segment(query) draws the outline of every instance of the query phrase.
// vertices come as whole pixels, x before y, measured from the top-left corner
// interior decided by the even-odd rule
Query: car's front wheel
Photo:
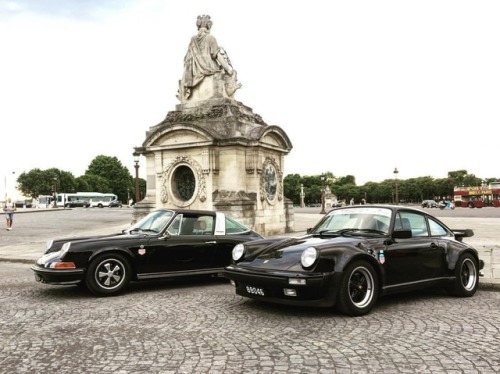
[[[88,289],[93,293],[100,296],[106,296],[118,294],[121,291],[129,284],[131,277],[131,267],[127,259],[122,255],[114,253],[100,255],[92,261],[88,269],[85,282]]]
[[[355,261],[347,266],[344,271],[344,275],[341,282],[337,307],[341,313],[353,316],[361,316],[369,313],[377,301],[378,295],[378,277],[372,265],[365,261]]]
[[[478,287],[479,283],[479,273],[476,259],[469,253],[464,253],[459,259],[456,265],[455,270],[455,280],[453,290],[453,294],[457,296],[465,297],[469,297],[474,295]]]

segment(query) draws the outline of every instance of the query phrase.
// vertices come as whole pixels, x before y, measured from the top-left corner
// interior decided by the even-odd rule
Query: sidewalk
[[[480,258],[485,262],[485,266],[483,270],[484,276],[480,278],[480,287],[488,289],[495,289],[500,290],[500,249],[498,229],[500,223],[500,219],[484,218],[468,218],[467,228],[473,229],[475,235],[470,238],[465,238],[464,242],[468,243],[478,250]],[[0,246],[0,261],[14,262],[32,264],[42,255],[46,245],[46,240],[41,240],[12,245]],[[307,228],[313,227],[317,223],[321,216],[319,214],[301,213],[295,213],[295,232],[289,236],[297,236],[305,234]],[[89,231],[87,234],[92,235],[107,234],[120,231],[127,227],[121,226],[107,226],[101,229]],[[440,219],[451,228],[463,228],[463,222],[464,218],[445,217]],[[30,212],[41,211],[41,210],[34,209]],[[27,209],[24,213],[28,213]]]

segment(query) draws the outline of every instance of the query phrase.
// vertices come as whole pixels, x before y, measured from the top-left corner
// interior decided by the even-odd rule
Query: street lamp
[[[321,201],[321,210],[320,214],[326,214],[325,206],[326,200],[326,193],[324,183],[325,185],[325,176],[321,176],[321,184],[322,188]]]
[[[304,198],[305,196],[304,191],[304,187],[302,183],[300,186],[301,191],[300,189],[300,207],[303,208],[305,207]]]
[[[399,203],[398,186],[398,174],[399,172],[396,167],[393,172],[395,176],[395,204],[398,205]]]
[[[135,203],[136,205],[139,200],[139,195],[140,197],[139,190],[139,179],[138,175],[139,165],[139,158],[140,154],[136,152],[133,153],[135,172]]]
[[[53,208],[57,208],[57,198],[56,194],[57,190],[56,185],[57,187],[57,176],[54,176],[53,179],[54,182],[53,187],[53,195],[54,201]]]

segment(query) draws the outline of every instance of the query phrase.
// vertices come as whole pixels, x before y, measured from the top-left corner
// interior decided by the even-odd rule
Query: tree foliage
[[[116,194],[121,201],[126,201],[129,196],[134,196],[134,178],[116,157],[100,155],[91,161],[84,175],[76,177],[71,173],[54,168],[43,170],[36,168],[20,174],[17,179],[17,187],[24,196],[31,198],[36,198],[40,195],[52,195],[55,191],[59,193],[92,192],[112,193]],[[139,178],[139,186],[141,198],[145,196],[146,186],[146,181]]]
[[[284,194],[296,204],[300,204],[300,185],[304,187],[305,196],[304,200],[306,204],[321,202],[322,184],[321,177],[326,176],[325,180],[332,193],[336,195],[338,200],[343,200],[347,202],[352,198],[358,202],[363,198],[370,203],[393,203],[396,198],[396,179],[387,179],[381,182],[368,182],[360,187],[356,185],[354,176],[350,175],[343,177],[336,177],[329,172],[321,175],[309,176],[302,176],[295,174],[284,176]],[[398,202],[420,202],[426,199],[435,199],[452,196],[454,187],[459,186],[480,186],[481,184],[499,180],[499,178],[490,178],[483,180],[472,174],[468,174],[466,170],[458,170],[448,172],[448,178],[437,179],[427,176],[397,181],[398,187]]]

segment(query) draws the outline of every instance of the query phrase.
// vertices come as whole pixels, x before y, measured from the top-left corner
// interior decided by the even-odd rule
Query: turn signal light
[[[56,269],[75,269],[76,267],[76,265],[72,262],[54,262],[53,264],[52,262],[50,267]]]

